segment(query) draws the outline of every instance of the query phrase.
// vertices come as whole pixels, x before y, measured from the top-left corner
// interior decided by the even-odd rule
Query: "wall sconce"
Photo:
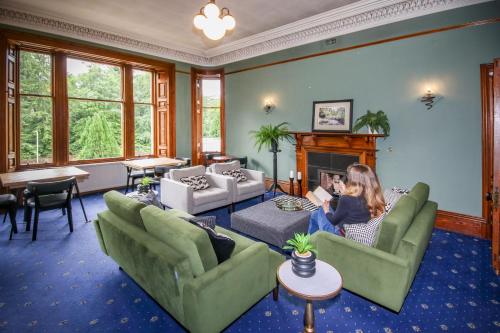
[[[428,89],[426,93],[420,98],[420,102],[424,103],[426,106],[428,111],[429,110],[430,110],[439,99],[441,99],[441,97],[435,94],[429,89]]]
[[[270,98],[266,98],[264,102],[264,110],[266,113],[267,114],[271,113],[272,111],[275,107],[274,101]]]

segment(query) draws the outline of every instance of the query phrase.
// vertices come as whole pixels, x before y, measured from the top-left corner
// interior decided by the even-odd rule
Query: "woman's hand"
[[[322,207],[326,215],[330,210],[330,202],[328,200],[324,200]]]

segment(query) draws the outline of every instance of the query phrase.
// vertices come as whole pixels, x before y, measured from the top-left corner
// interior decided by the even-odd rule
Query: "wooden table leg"
[[[80,193],[78,185],[78,183],[75,179],[75,187],[80,204],[84,215],[85,220],[85,224],[86,223],[90,222],[87,217],[85,209],[83,203]]]
[[[304,333],[313,333],[315,332],[314,323],[314,315],[313,304],[311,300],[307,300],[304,316]]]

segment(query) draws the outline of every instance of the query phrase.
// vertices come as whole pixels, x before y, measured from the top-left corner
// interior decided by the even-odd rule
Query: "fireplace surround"
[[[334,178],[343,178],[349,165],[355,162],[369,165],[374,171],[376,166],[376,139],[384,136],[377,134],[353,134],[337,133],[315,132],[292,132],[296,140],[296,163],[297,171],[302,173],[303,177],[302,186],[302,193],[307,193],[308,190],[313,190],[323,182],[323,185],[334,185]],[[324,188],[328,190],[333,193],[334,188]]]

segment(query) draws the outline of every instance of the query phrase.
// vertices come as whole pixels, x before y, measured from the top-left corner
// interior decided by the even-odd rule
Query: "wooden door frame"
[[[210,70],[191,68],[191,132],[192,164],[196,165],[204,163],[201,154],[198,153],[198,140],[202,132],[202,122],[198,120],[199,115],[197,111],[197,101],[199,94],[199,87],[197,87],[197,81],[201,75],[208,78],[212,77],[220,79],[221,91],[221,154],[225,154],[226,149],[225,136],[225,85],[224,70],[223,68]]]
[[[487,222],[486,238],[491,240],[491,201],[486,200],[488,192],[492,194],[493,170],[493,111],[493,63],[480,64],[481,95],[482,117],[482,218]]]
[[[493,152],[492,150],[493,158],[493,182],[494,188],[493,190],[497,192],[500,185],[500,57],[494,60],[493,89],[493,104],[494,108],[493,123]],[[497,276],[500,272],[500,209],[498,205],[493,205],[492,215],[493,217],[492,224],[492,264]]]

